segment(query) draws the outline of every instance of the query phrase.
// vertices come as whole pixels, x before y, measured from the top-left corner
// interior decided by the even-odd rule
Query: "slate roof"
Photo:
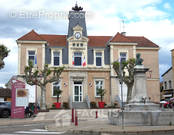
[[[11,89],[5,88],[0,88],[0,97],[6,98],[4,97],[10,98],[11,96]]]
[[[146,38],[142,36],[125,36],[121,34],[118,32],[114,37],[110,36],[88,36],[89,41],[88,44],[89,47],[105,47],[108,42],[119,43],[135,43],[139,44],[136,46],[141,47],[160,47],[154,43]],[[49,46],[66,46],[66,43],[67,35],[57,35],[39,34],[37,33],[33,30],[28,33],[17,40],[28,41],[47,41]]]
[[[88,45],[90,47],[105,47],[106,45],[112,37],[113,36],[88,36],[89,40]]]

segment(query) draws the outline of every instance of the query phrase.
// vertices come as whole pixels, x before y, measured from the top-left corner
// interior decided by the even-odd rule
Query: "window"
[[[164,82],[165,88],[166,90],[167,88],[167,82]]]
[[[73,47],[75,47],[75,43],[73,43]]]
[[[169,81],[169,86],[170,90],[172,88],[172,84],[170,79]]]
[[[56,66],[60,65],[60,52],[58,52],[54,51],[53,54],[53,65]]]
[[[33,65],[37,64],[37,61],[35,51],[30,51],[32,50],[28,51],[28,61],[32,61]]]
[[[126,52],[120,52],[120,62],[122,62],[126,61]]]
[[[96,52],[96,66],[102,66],[102,53],[100,52]]]
[[[98,90],[98,89],[102,88],[103,89],[104,88],[103,84],[103,80],[96,80],[95,83],[95,93],[96,97],[99,97]]]
[[[52,96],[57,96],[56,93],[56,88],[62,89],[60,87],[60,81],[53,83]]]
[[[83,47],[83,43],[81,43],[80,46]]]
[[[82,64],[82,53],[80,52],[75,52],[74,55],[74,65],[77,66],[81,66]]]

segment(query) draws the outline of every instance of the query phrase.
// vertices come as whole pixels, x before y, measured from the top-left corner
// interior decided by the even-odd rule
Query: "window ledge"
[[[53,98],[57,98],[57,96],[50,96]],[[61,96],[58,97],[61,98]]]

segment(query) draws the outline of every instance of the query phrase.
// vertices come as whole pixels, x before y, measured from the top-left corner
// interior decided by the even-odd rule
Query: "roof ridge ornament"
[[[80,5],[79,7],[76,1],[75,7],[72,7],[72,10],[77,11],[83,10],[83,9]]]

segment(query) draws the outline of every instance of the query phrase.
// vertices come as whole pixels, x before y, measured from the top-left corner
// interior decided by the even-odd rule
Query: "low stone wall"
[[[174,125],[174,112],[172,111],[162,111],[158,110],[160,111],[124,111],[123,113],[124,121],[124,125],[126,126],[135,125],[152,126],[169,125]],[[122,112],[112,112],[114,111],[108,113],[108,115],[109,123],[115,125],[121,125],[122,123]]]

